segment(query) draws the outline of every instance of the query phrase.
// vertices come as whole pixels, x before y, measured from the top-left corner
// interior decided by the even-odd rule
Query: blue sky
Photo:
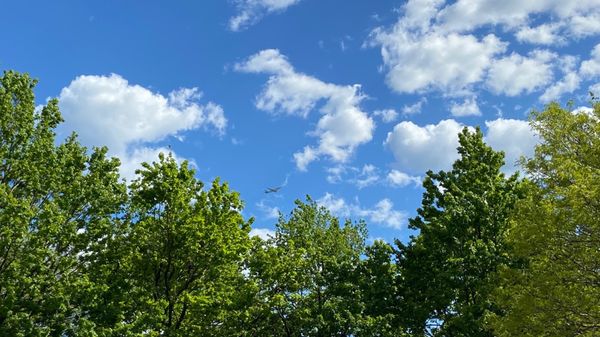
[[[218,175],[240,193],[246,203],[245,216],[255,216],[255,234],[274,229],[276,211],[290,212],[294,200],[308,194],[341,217],[366,219],[371,238],[408,240],[407,218],[413,216],[422,196],[419,180],[427,169],[448,169],[456,156],[457,132],[464,126],[481,126],[489,143],[507,154],[506,172],[514,172],[517,157],[530,154],[537,140],[526,123],[528,112],[554,100],[564,103],[572,99],[575,107],[588,107],[588,91],[600,92],[600,0],[562,1],[423,0],[407,1],[228,0],[184,1],[56,1],[12,1],[3,4],[0,25],[0,69],[27,72],[40,80],[36,92],[39,105],[49,97],[59,97],[66,122],[59,130],[62,137],[75,129],[85,146],[105,145],[123,161],[123,175],[130,177],[140,161],[152,160],[158,152],[171,149],[177,158],[190,160],[197,168],[199,178],[208,183]],[[285,185],[278,193],[264,194],[265,187]]]

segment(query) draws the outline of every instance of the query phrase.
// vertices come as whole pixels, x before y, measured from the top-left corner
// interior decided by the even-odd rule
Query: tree
[[[503,153],[494,151],[483,142],[483,136],[479,128],[471,133],[466,127],[459,135],[459,158],[453,165],[451,171],[427,172],[423,185],[425,189],[421,206],[418,210],[418,216],[409,220],[409,228],[420,230],[417,236],[413,236],[407,245],[397,241],[399,321],[412,335],[459,336],[492,336],[490,331],[483,321],[486,311],[496,309],[490,295],[495,286],[495,278],[497,267],[507,262],[505,239],[509,216],[520,197],[520,183],[516,175],[507,179],[500,170],[504,163]]]
[[[508,238],[512,248],[511,252],[520,263],[502,268],[501,288],[496,293],[497,302],[504,308],[500,314],[490,316],[490,322],[499,336],[598,336],[600,331],[600,104],[596,102],[592,111],[570,111],[555,103],[550,104],[542,112],[532,112],[531,125],[541,138],[541,142],[536,148],[534,157],[524,163],[527,172],[533,181],[528,197],[519,205],[512,220],[513,227]]]
[[[355,300],[360,301],[363,308],[359,316],[359,329],[355,336],[368,337],[366,336],[389,337],[397,337],[401,335],[401,330],[397,325],[397,319],[395,315],[397,305],[395,297],[397,293],[395,281],[397,269],[392,259],[394,251],[392,246],[380,240],[376,240],[371,246],[366,247],[365,257],[360,264],[360,277],[359,281],[360,289],[360,298]]]
[[[90,155],[85,147],[80,146],[74,134],[57,146],[54,130],[62,120],[56,100],[51,100],[42,109],[36,109],[33,92],[36,82],[27,75],[6,71],[0,79],[0,336],[67,336],[75,334],[85,316],[80,304],[86,300],[82,295],[94,288],[89,278],[89,264],[104,248],[105,239],[111,234],[115,214],[119,213],[126,197],[124,184],[119,181],[118,160],[106,158],[106,148],[94,148]]]
[[[274,237],[263,242],[257,241],[250,264],[250,276],[257,285],[257,299],[254,307],[250,309],[252,326],[251,330],[248,334],[252,336],[350,336],[354,334],[357,317],[361,310],[358,284],[360,255],[364,253],[365,227],[364,223],[353,223],[346,221],[342,227],[337,218],[324,208],[308,197],[306,202],[296,201],[296,206],[288,219],[280,217]]]
[[[180,166],[173,157],[160,154],[158,162],[143,165],[143,169],[138,171],[138,177],[130,186],[130,202],[127,207],[128,229],[119,249],[123,252],[120,263],[121,267],[115,277],[120,278],[121,290],[127,292],[124,305],[118,307],[120,320],[107,325],[107,330],[119,335],[126,333],[149,336],[171,336],[216,335],[227,318],[227,309],[234,297],[236,283],[241,276],[242,263],[250,243],[248,235],[251,222],[245,221],[241,215],[242,205],[238,193],[230,191],[228,185],[215,180],[208,191],[203,190],[203,184],[195,178],[195,172],[184,161]]]

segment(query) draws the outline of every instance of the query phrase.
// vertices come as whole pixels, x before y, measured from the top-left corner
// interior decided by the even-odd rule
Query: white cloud
[[[568,27],[569,31],[574,37],[579,38],[596,35],[600,33],[600,8],[596,8],[587,15],[580,15],[574,16],[568,20],[568,24],[566,26]]]
[[[572,111],[570,112],[573,114],[585,114],[591,117],[594,116],[594,109],[590,107],[582,106],[576,108]]]
[[[353,180],[357,187],[360,189],[376,184],[380,181],[380,177],[378,172],[379,170],[373,165],[369,164],[365,164],[362,168],[357,178]]]
[[[480,116],[481,112],[477,103],[475,97],[464,98],[464,100],[462,103],[452,102],[450,108],[451,114],[456,117],[475,116]]]
[[[541,102],[547,103],[554,100],[558,100],[561,96],[567,93],[571,93],[578,89],[580,84],[580,78],[577,73],[567,73],[562,79],[546,89],[540,98]]]
[[[465,127],[454,120],[450,119],[441,121],[437,124],[426,125],[421,127],[411,122],[401,122],[389,133],[385,144],[392,152],[396,160],[397,170],[390,172],[387,178],[391,181],[395,180],[402,184],[409,184],[411,180],[417,184],[416,178],[410,179],[410,173],[421,174],[430,169],[434,171],[451,169],[452,163],[460,157],[456,150],[458,146],[458,133]],[[531,156],[538,139],[531,129],[527,121],[522,120],[506,119],[499,118],[495,120],[485,122],[487,128],[484,139],[487,143],[495,149],[504,151],[506,156],[506,164],[505,171],[514,172],[515,164],[520,156]]]
[[[589,87],[589,91],[593,93],[596,97],[600,97],[600,83],[595,83],[597,84],[592,85]]]
[[[302,171],[306,171],[309,164],[319,158],[318,152],[313,148],[309,146],[305,146],[301,152],[294,153],[293,156],[295,162],[298,169]]]
[[[117,154],[121,162],[120,173],[127,181],[131,181],[136,177],[135,170],[140,169],[143,162],[151,163],[157,161],[160,153],[173,155],[177,162],[181,163],[184,159],[176,156],[170,149],[163,147],[154,148],[141,146],[134,148],[127,152]],[[195,167],[195,163],[191,164]]]
[[[321,206],[326,208],[335,215],[343,217],[350,217],[352,214],[352,210],[350,205],[348,205],[344,199],[335,197],[333,194],[327,193],[322,197],[317,199],[317,203]]]
[[[521,27],[529,23],[533,15],[546,14],[552,19],[564,25],[567,33],[576,36],[582,32],[584,27],[590,29],[597,26],[587,23],[593,21],[593,17],[600,9],[600,1],[596,0],[566,1],[544,0],[531,1],[511,0],[500,1],[490,0],[459,0],[442,9],[436,16],[439,26],[446,31],[469,31],[485,25],[500,25],[509,29]]]
[[[513,53],[509,56],[498,59],[493,62],[490,68],[487,78],[487,84],[491,91],[498,94],[504,94],[508,96],[515,96],[524,93],[528,93],[546,86],[553,79],[552,62],[556,57],[556,55],[547,51],[537,50],[532,52],[526,57]]]
[[[239,31],[245,29],[261,20],[265,15],[277,12],[285,11],[287,8],[300,2],[302,0],[236,0],[236,5],[238,12],[238,14],[229,20],[229,28],[233,31]]]
[[[334,184],[342,182],[353,184],[359,189],[378,184],[382,182],[380,171],[378,168],[371,164],[366,164],[361,168],[345,165],[339,165],[332,167],[326,168],[327,175],[326,180],[330,183]]]
[[[580,74],[587,78],[593,78],[600,77],[600,44],[597,44],[594,48],[591,53],[591,58],[582,62],[580,68]]]
[[[528,122],[523,120],[507,119],[500,118],[495,120],[485,122],[487,129],[485,136],[485,142],[497,151],[504,151],[505,155],[506,170],[510,173],[515,171],[518,161],[521,156],[532,157],[535,145],[539,143],[539,139],[531,128]]]
[[[250,238],[251,237],[257,236],[264,240],[267,240],[271,238],[275,237],[275,231],[265,228],[252,228],[249,234]]]
[[[409,121],[405,121],[398,124],[394,127],[393,131],[388,133],[386,140],[384,144],[392,151],[397,163],[405,172],[412,173],[421,174],[430,169],[435,171],[443,169],[448,169],[454,161],[458,158],[458,154],[456,150],[458,146],[458,134],[464,126],[452,119],[440,121],[438,124],[431,124],[421,127]]]
[[[397,23],[390,28],[379,27],[373,30],[366,45],[380,46],[383,63],[382,69],[386,74],[386,82],[390,88],[399,93],[410,93],[430,91],[439,91],[446,95],[473,95],[482,83],[493,93],[512,96],[544,90],[554,79],[553,67],[560,68],[562,61],[552,53],[534,51],[525,56],[514,53],[505,56],[509,44],[486,32],[502,31],[515,34],[517,40],[521,42],[548,45],[562,45],[582,38],[600,34],[600,0],[565,1],[547,0],[532,1],[510,0],[459,0],[455,1],[433,0],[409,0],[402,6]],[[576,77],[570,75],[548,90],[542,99],[547,101],[575,89],[579,84]],[[537,24],[542,16],[547,21],[542,24]]]
[[[272,113],[282,113],[306,117],[313,110],[322,102],[319,110],[322,115],[311,135],[319,138],[318,146],[305,146],[303,150],[294,154],[294,159],[299,170],[306,170],[309,163],[325,155],[335,162],[341,163],[346,162],[353,153],[356,147],[371,140],[375,126],[373,119],[360,109],[359,105],[364,97],[360,92],[360,85],[342,86],[323,82],[316,78],[296,72],[285,56],[281,54],[278,50],[268,49],[251,56],[244,62],[236,64],[235,69],[242,72],[259,73],[265,73],[271,75],[262,92],[257,96],[256,108]]]
[[[327,174],[326,179],[329,183],[334,184],[339,183],[343,181],[343,176],[347,171],[348,170],[347,166],[343,165],[337,165],[337,166],[326,168],[326,170]]]
[[[367,217],[371,221],[378,224],[382,224],[395,229],[401,229],[404,224],[405,224],[407,216],[405,212],[394,210],[393,203],[388,199],[386,198],[381,200],[371,209],[363,209],[358,212],[358,215],[362,217]]]
[[[386,81],[391,88],[400,93],[413,93],[431,89],[435,89],[451,93],[459,93],[467,90],[470,85],[480,81],[483,77],[494,56],[505,50],[506,44],[502,42],[495,36],[490,34],[480,39],[472,35],[463,35],[452,33],[447,35],[443,35],[436,31],[426,33],[410,31],[401,20],[392,30],[377,29],[372,35],[372,45],[380,45],[385,69],[387,70]]]
[[[412,184],[415,186],[420,186],[422,182],[421,177],[417,176],[412,176],[398,170],[392,169],[388,174],[387,179],[392,186],[400,187],[404,187],[408,186]]]
[[[140,162],[155,159],[158,152],[171,152],[163,148],[151,148],[152,144],[185,131],[201,128],[211,129],[222,135],[225,131],[227,123],[223,110],[220,106],[212,102],[202,105],[198,103],[201,95],[197,88],[185,88],[173,91],[166,97],[138,85],[133,85],[119,75],[113,74],[109,76],[79,76],[61,91],[59,98],[60,107],[65,119],[64,129],[76,131],[85,146],[108,146],[111,154],[120,157],[123,163],[122,173],[131,178],[132,173]]]
[[[555,23],[551,24],[543,24],[536,27],[530,27],[526,26],[519,29],[515,35],[518,41],[526,43],[545,45],[561,45],[565,43],[565,38],[561,36],[559,31],[560,25]]]
[[[383,110],[377,110],[373,112],[373,115],[381,118],[383,122],[388,123],[395,121],[398,117],[398,112],[393,109],[385,109]]]
[[[258,209],[262,211],[267,219],[275,219],[279,218],[280,212],[279,208],[270,206],[266,204],[264,200],[260,200],[256,205]]]
[[[404,105],[402,109],[403,116],[404,115],[411,115],[418,114],[421,112],[423,104],[427,103],[427,99],[423,96],[419,101],[411,105]]]
[[[343,198],[339,198],[327,192],[323,197],[317,200],[317,203],[331,211],[335,215],[343,217],[355,217],[362,218],[370,222],[396,229],[401,229],[406,223],[407,214],[402,211],[395,210],[393,204],[389,199],[385,198],[381,200],[371,208],[362,208],[357,201],[351,204],[346,202]]]

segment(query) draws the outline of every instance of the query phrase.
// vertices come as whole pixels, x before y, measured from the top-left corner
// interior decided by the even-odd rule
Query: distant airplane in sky
[[[264,193],[266,194],[271,193],[275,193],[280,191],[281,189],[282,188],[286,186],[288,182],[289,175],[290,174],[286,175],[285,181],[279,186],[275,187],[269,187],[265,189]]]
[[[278,186],[280,187],[270,187],[266,189],[265,189],[264,193],[275,193],[279,191],[282,187],[283,186]]]

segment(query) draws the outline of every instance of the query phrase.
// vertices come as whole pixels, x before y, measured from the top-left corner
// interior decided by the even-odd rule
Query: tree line
[[[86,149],[73,134],[58,144],[55,132],[62,119],[56,98],[36,110],[34,95],[35,81],[27,75],[9,71],[0,78],[0,336],[379,336],[446,336],[450,337],[533,336],[600,336],[600,104],[593,98],[591,111],[573,111],[554,103],[531,113],[530,124],[541,139],[532,158],[522,159],[523,176],[502,174],[504,155],[485,144],[481,130],[464,129],[459,135],[459,157],[450,170],[425,173],[422,204],[408,224],[417,233],[406,242],[366,244],[366,224],[337,218],[310,198],[297,200],[291,214],[279,216],[274,235],[266,240],[248,235],[253,221],[242,216],[243,203],[238,193],[218,179],[205,186],[186,162],[179,164],[171,155],[160,155],[154,163],[145,163],[129,185],[119,177],[119,160],[108,156],[106,147]]]

